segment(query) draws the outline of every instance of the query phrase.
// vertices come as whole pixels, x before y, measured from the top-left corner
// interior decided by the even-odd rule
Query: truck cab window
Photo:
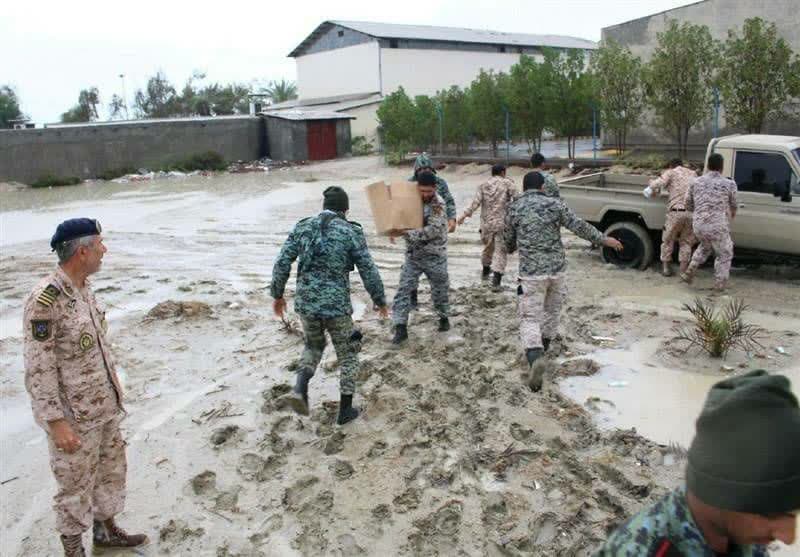
[[[741,151],[736,151],[734,180],[737,184],[739,191],[761,193],[775,196],[783,201],[791,201],[792,193],[799,194],[797,180],[788,162],[782,155],[775,153],[764,153]]]

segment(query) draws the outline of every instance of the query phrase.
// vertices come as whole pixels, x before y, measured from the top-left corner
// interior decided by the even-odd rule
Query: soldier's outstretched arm
[[[457,218],[457,213],[455,201],[449,189],[449,187],[446,181],[438,177],[437,184],[437,192],[442,198],[445,204],[447,220],[453,220]]]
[[[505,219],[504,236],[503,234],[506,250],[508,254],[514,253],[517,249],[517,231],[514,222],[513,208],[509,208],[506,213]]]
[[[462,214],[458,219],[458,224],[462,224],[466,218],[471,217],[474,212],[480,207],[482,203],[482,199],[483,187],[480,185],[471,204],[466,208]]]
[[[604,235],[596,228],[576,215],[569,207],[562,203],[561,208],[561,225],[565,227],[580,237],[596,245],[602,245],[604,241]]]
[[[364,285],[372,300],[374,305],[380,308],[386,306],[386,300],[383,283],[378,270],[369,252],[363,232],[359,229],[355,233],[354,245],[352,253],[352,257]]]
[[[270,289],[272,297],[277,300],[283,297],[285,286],[290,275],[293,262],[297,259],[299,253],[300,245],[296,226],[289,235],[282,247],[278,257],[275,262],[273,267],[271,285]]]
[[[670,182],[671,170],[667,170],[661,174],[661,176],[653,180],[649,184],[650,188],[652,189],[654,194],[659,194],[662,189],[667,187]]]

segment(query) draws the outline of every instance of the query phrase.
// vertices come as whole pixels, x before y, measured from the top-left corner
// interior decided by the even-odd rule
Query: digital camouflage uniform
[[[406,250],[404,263],[401,272],[398,289],[393,302],[392,313],[392,320],[395,325],[406,325],[411,307],[411,294],[416,291],[420,275],[425,274],[430,282],[434,307],[440,318],[449,317],[449,278],[447,266],[447,222],[442,199],[437,195],[423,205],[423,228],[405,232]]]
[[[469,218],[477,208],[481,207],[481,221],[480,226],[481,240],[484,245],[481,259],[483,267],[491,267],[492,271],[503,274],[505,270],[507,257],[503,232],[505,228],[505,217],[508,206],[517,195],[516,187],[512,179],[499,176],[493,176],[486,182],[480,185],[473,201],[460,218]]]
[[[692,249],[696,241],[693,232],[693,220],[692,213],[686,209],[685,202],[686,194],[692,182],[697,178],[697,174],[692,170],[683,166],[679,166],[664,172],[660,177],[649,184],[654,193],[658,194],[663,189],[668,192],[667,210],[664,229],[662,234],[661,255],[661,262],[671,262],[675,243],[679,242],[679,260],[681,264],[688,264],[692,255]]]
[[[565,269],[566,261],[560,230],[562,226],[567,228],[582,238],[598,245],[604,240],[602,233],[575,215],[561,199],[550,197],[539,191],[530,190],[525,192],[511,204],[506,216],[505,241],[508,254],[519,249],[519,270],[518,307],[521,340],[525,349],[542,348],[542,337],[553,339],[557,333],[561,306],[566,295]]]
[[[715,557],[716,553],[709,547],[701,531],[695,522],[687,505],[685,489],[679,488],[632,518],[612,534],[602,548],[596,553],[595,557]],[[731,549],[726,555],[730,557],[766,557],[770,553],[762,546],[740,546]]]
[[[556,178],[550,173],[542,170],[535,170],[543,176],[545,180],[543,188],[544,195],[551,197],[560,198],[560,193]]]
[[[25,380],[36,422],[49,434],[49,422],[66,419],[82,443],[80,448],[72,454],[58,450],[48,434],[50,464],[58,486],[54,507],[57,516],[56,525],[58,531],[67,536],[80,534],[92,526],[93,520],[102,521],[112,518],[123,510],[126,490],[126,465],[125,444],[118,426],[123,416],[122,393],[106,337],[105,312],[98,304],[88,282],[83,289],[76,288],[64,271],[59,267],[36,286],[25,302],[23,319]]]
[[[349,274],[356,266],[364,285],[374,304],[380,307],[386,305],[384,290],[378,270],[370,256],[361,225],[345,220],[342,213],[326,210],[316,216],[301,220],[289,235],[274,265],[270,292],[273,298],[282,298],[293,262],[298,259],[298,276],[296,285],[295,310],[300,316],[304,331],[305,345],[298,370],[313,376],[321,360],[326,343],[325,330],[329,333],[341,367],[340,380],[340,392],[344,395],[354,395],[357,369],[357,349],[349,342],[353,329]]]
[[[442,178],[436,174],[434,169],[436,180],[436,193],[440,196],[444,203],[447,220],[451,220],[456,219],[457,214],[455,201],[449,189],[447,182]],[[418,156],[415,160],[414,167],[414,175],[411,176],[410,181],[416,181],[416,173],[421,168],[429,168],[433,169],[433,162],[427,154],[423,153]]]
[[[733,256],[733,244],[730,232],[730,224],[731,212],[737,208],[737,187],[734,181],[723,177],[717,171],[710,171],[691,183],[684,200],[687,210],[693,211],[693,231],[700,244],[693,255],[687,272],[691,275],[705,262],[712,253],[715,255],[715,279],[718,284],[724,284],[729,277],[731,263]]]

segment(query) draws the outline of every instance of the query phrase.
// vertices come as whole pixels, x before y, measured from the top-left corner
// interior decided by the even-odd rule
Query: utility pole
[[[128,108],[125,87],[125,82],[124,78],[125,76],[122,72],[119,76],[121,80],[122,86],[122,97],[123,103],[125,110],[125,117],[127,121],[129,118]]]
[[[510,158],[510,113],[507,107],[504,107],[505,117],[505,130],[506,152],[506,166],[510,165],[509,164]]]
[[[593,152],[593,161],[597,161],[597,115],[596,104],[592,102],[591,106],[592,110],[592,130]]]
[[[716,85],[713,89],[713,105],[714,109],[713,114],[712,131],[712,135],[715,139],[719,134],[719,119],[720,97],[720,92]]]
[[[441,103],[436,104],[436,109],[439,122],[439,155],[441,156],[443,153],[443,107]]]

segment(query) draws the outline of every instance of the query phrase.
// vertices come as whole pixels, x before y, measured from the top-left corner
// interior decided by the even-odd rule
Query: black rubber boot
[[[342,394],[340,397],[340,403],[339,412],[336,424],[343,425],[355,419],[359,416],[359,409],[352,407],[352,401],[353,395],[346,395]]]
[[[309,372],[302,370],[296,373],[296,382],[294,387],[287,400],[288,400],[290,406],[296,413],[307,416],[309,415],[308,396],[308,383],[312,376]]]
[[[530,367],[530,372],[528,384],[529,388],[534,392],[538,392],[542,386],[544,373],[547,367],[544,363],[543,352],[545,351],[541,348],[528,348],[526,351],[526,358]]]
[[[411,310],[416,310],[418,307],[418,290],[413,290],[410,294],[410,306]]]
[[[542,341],[544,350],[546,352],[548,351],[551,343],[551,339],[546,337],[542,337]]]
[[[395,330],[393,339],[391,344],[399,345],[406,341],[408,337],[407,325],[399,324],[395,326]]]
[[[488,280],[488,279],[492,272],[490,267],[488,266],[483,266],[482,271],[482,280]]]
[[[534,362],[542,356],[543,352],[543,348],[527,348],[526,351],[526,358],[528,362],[529,366],[533,366]]]
[[[68,536],[62,534],[60,537],[64,552],[64,557],[85,557],[85,552],[82,543],[82,536],[79,534]]]
[[[448,318],[446,317],[440,317],[439,321],[438,330],[440,332],[450,331],[450,323]]]
[[[494,272],[492,278],[492,289],[496,291],[502,290],[501,289],[501,283],[503,274],[502,273]]]

